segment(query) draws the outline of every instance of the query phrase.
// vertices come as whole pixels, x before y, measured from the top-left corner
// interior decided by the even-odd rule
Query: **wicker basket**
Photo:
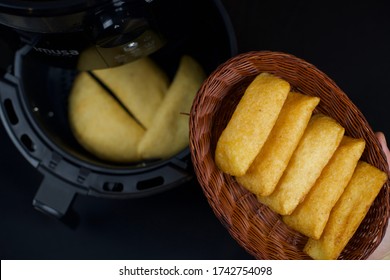
[[[256,258],[261,259],[311,259],[302,250],[306,243],[307,238],[291,229],[284,224],[279,216],[257,201],[256,197],[238,184],[233,177],[222,173],[216,166],[214,162],[214,152],[218,138],[225,127],[245,89],[257,74],[264,72],[272,73],[287,80],[293,88],[305,94],[321,97],[321,101],[316,110],[334,118],[346,129],[346,135],[357,138],[364,138],[366,142],[366,150],[361,158],[388,173],[387,162],[374,133],[362,114],[341,89],[328,77],[312,65],[294,56],[282,53],[265,51],[258,51],[241,54],[227,61],[212,73],[199,90],[192,107],[190,119],[190,149],[196,175],[201,186],[215,214],[237,242]],[[390,187],[388,179],[359,228],[338,259],[366,259],[377,247],[385,234],[390,212]]]

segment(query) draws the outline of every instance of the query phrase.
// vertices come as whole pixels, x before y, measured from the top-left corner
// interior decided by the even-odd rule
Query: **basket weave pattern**
[[[222,173],[216,166],[214,160],[214,153],[217,141],[222,131],[225,127],[246,88],[256,75],[262,72],[269,72],[286,80],[291,84],[292,88],[305,94],[320,97],[321,100],[315,112],[321,112],[337,120],[345,129],[345,134],[355,138],[363,138],[366,142],[366,147],[362,159],[388,173],[387,162],[374,133],[362,114],[341,89],[328,77],[314,66],[294,56],[282,53],[265,51],[258,51],[241,54],[227,61],[212,73],[202,86],[195,99],[192,108],[190,118],[190,149],[196,175],[201,186],[215,214],[237,242],[256,258],[261,259],[310,259],[302,250],[306,243],[307,238],[286,226],[278,215],[265,206],[259,203],[254,195],[239,185],[232,176]],[[339,257],[339,259],[366,259],[377,247],[384,236],[390,213],[390,185],[388,180],[382,189],[356,233]]]

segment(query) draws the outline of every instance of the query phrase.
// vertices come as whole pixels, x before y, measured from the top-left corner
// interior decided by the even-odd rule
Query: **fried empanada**
[[[215,154],[215,160],[216,164],[221,171],[234,176],[241,176],[245,174],[267,139],[275,123],[290,90],[290,84],[286,81],[273,75],[266,73],[262,73],[255,78],[247,88],[226,127],[223,131],[217,143]]]
[[[153,158],[166,158],[179,152],[189,145],[189,118],[187,114],[189,113],[195,96],[206,76],[200,64],[191,57],[186,55],[181,58],[180,64],[176,73],[174,79],[167,92],[159,108],[155,111],[155,115],[152,123],[139,144],[138,151],[140,157],[148,159]]]
[[[75,137],[82,146],[91,153],[102,159],[115,162],[129,162],[136,161],[140,159],[137,152],[137,146],[146,131],[130,116],[126,112],[117,102],[114,98],[110,95],[86,72],[82,72],[75,79],[69,98],[68,105],[70,126]]]
[[[121,102],[127,109],[142,125],[145,129],[151,127],[154,118],[157,110],[160,106],[163,100],[169,85],[169,79],[163,70],[159,68],[157,64],[150,58],[144,57],[133,62],[120,66],[112,68],[98,70],[94,70],[93,73]]]
[[[344,136],[339,146],[312,188],[303,201],[294,211],[291,215],[283,216],[283,221],[289,226],[305,235],[314,239],[319,239],[327,222],[332,209],[344,190],[350,180],[358,162],[365,148],[365,141],[362,139],[355,139],[350,137]]]
[[[310,190],[326,165],[339,145],[344,135],[344,128],[332,118],[321,114],[315,114],[312,117],[296,149],[293,154],[287,167],[283,175],[273,193],[268,196],[257,196],[260,202],[268,206],[276,212],[282,215],[290,215]]]
[[[265,196],[272,193],[281,177],[306,128],[314,109],[321,100],[317,97],[313,97],[294,92],[290,92],[281,110],[277,120],[267,140],[244,176],[235,177],[239,183],[250,191],[256,194]]]
[[[363,161],[359,161],[352,177],[348,185],[332,210],[321,238],[317,240],[309,238],[308,242],[304,248],[304,252],[315,259],[337,259],[342,251],[354,234],[363,220],[375,198],[387,179],[387,174],[373,166]]]

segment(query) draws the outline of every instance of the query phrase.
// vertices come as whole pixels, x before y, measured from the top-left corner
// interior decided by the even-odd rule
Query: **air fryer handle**
[[[44,213],[56,218],[60,220],[69,226],[74,227],[78,224],[78,216],[72,211],[70,211],[70,207],[75,197],[76,192],[69,184],[49,173],[46,173],[42,182],[33,200],[33,206],[38,210]]]

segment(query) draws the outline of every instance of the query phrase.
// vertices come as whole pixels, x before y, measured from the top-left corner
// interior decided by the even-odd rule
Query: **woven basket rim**
[[[253,195],[239,186],[231,176],[224,174],[216,168],[213,158],[213,146],[221,129],[226,123],[221,116],[235,104],[231,99],[239,99],[240,93],[239,87],[245,87],[259,72],[269,72],[280,76],[290,82],[293,88],[305,94],[318,95],[323,103],[319,109],[323,113],[329,114],[342,124],[346,129],[346,135],[365,138],[367,145],[363,159],[389,174],[385,155],[371,127],[359,109],[337,85],[334,81],[312,64],[291,54],[272,51],[252,51],[239,54],[222,64],[205,80],[196,96],[191,109],[190,118],[190,150],[195,173],[202,189],[214,213],[236,241],[254,257],[260,259],[310,259],[301,252],[303,237],[299,234],[282,226],[279,215],[262,217],[263,213],[267,212],[266,207],[258,203],[254,206]],[[379,245],[385,234],[390,215],[390,183],[388,179],[362,224],[341,255],[339,259],[366,259]],[[261,234],[265,224],[271,224],[272,228],[279,231],[267,232],[276,236],[269,236]]]

